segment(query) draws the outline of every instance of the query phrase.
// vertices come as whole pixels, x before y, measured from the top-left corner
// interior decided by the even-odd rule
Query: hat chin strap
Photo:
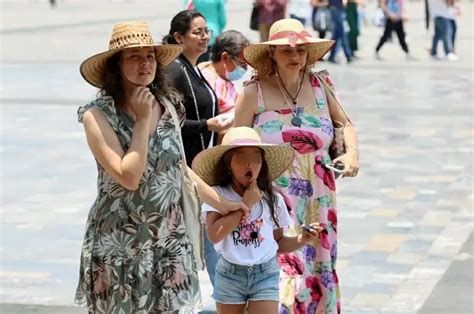
[[[121,76],[129,83],[134,86],[137,87],[145,87],[142,85],[140,85],[133,82],[128,79],[125,74],[121,71],[120,72]],[[155,84],[152,83],[147,86],[154,95],[156,91],[156,87]]]

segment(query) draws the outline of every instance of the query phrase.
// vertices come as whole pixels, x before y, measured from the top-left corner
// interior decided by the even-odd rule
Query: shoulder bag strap
[[[328,98],[332,98],[337,105],[341,110],[348,121],[352,124],[352,122],[345,111],[342,105],[341,106],[341,101],[339,97],[334,91],[328,84],[325,79],[325,77],[321,76],[327,74],[327,71],[323,70],[323,71],[313,73],[322,83],[326,92],[326,96],[327,94]],[[328,102],[328,109],[329,107],[329,100]]]

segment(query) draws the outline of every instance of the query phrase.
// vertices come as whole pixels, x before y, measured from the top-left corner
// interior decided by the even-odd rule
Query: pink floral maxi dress
[[[298,115],[302,122],[300,127],[292,125],[293,112],[289,109],[278,111],[266,111],[260,84],[257,81],[259,113],[254,118],[253,126],[261,136],[263,142],[277,144],[285,143],[292,146],[296,154],[293,163],[285,173],[274,182],[280,188],[288,205],[293,224],[285,233],[290,236],[297,235],[302,224],[318,221],[324,228],[314,246],[308,245],[292,253],[279,255],[278,260],[281,267],[280,282],[280,306],[279,313],[340,313],[340,298],[338,280],[336,272],[337,242],[337,219],[335,181],[334,173],[322,165],[331,162],[328,151],[333,138],[333,128],[322,83],[315,75],[309,74],[316,101],[315,105],[302,108],[298,107]],[[333,86],[328,76],[321,76],[331,88]]]

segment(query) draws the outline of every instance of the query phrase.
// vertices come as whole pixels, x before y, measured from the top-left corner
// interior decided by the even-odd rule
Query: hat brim
[[[290,165],[294,158],[294,152],[290,145],[281,144],[283,145],[267,144],[242,144],[238,145],[220,145],[200,152],[194,159],[192,163],[192,167],[196,174],[209,185],[213,186],[217,184],[216,175],[217,165],[224,154],[228,151],[235,148],[251,146],[261,148],[265,153],[265,157],[268,167],[270,179],[274,180],[280,176]]]
[[[164,45],[158,44],[156,45],[132,45],[119,49],[103,52],[92,56],[83,61],[80,67],[80,73],[85,80],[92,85],[98,88],[103,88],[102,76],[107,60],[116,53],[126,49],[140,47],[138,48],[150,47],[154,47],[157,62],[162,69],[169,64],[181,54],[183,50],[182,45]]]
[[[257,71],[258,75],[267,76],[273,69],[273,62],[268,47],[271,46],[276,46],[289,45],[287,37],[274,40],[252,44],[245,48],[243,52],[243,56],[246,62],[252,66]],[[333,40],[314,38],[309,37],[304,41],[298,39],[295,45],[308,45],[308,56],[307,65],[309,69],[328,52],[333,46],[335,42]]]

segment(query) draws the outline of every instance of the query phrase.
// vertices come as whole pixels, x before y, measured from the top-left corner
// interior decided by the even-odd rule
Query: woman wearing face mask
[[[243,49],[249,45],[248,39],[240,32],[234,30],[230,30],[222,33],[216,40],[211,52],[211,62],[201,63],[199,66],[204,76],[216,93],[218,100],[218,109],[220,114],[225,114],[229,119],[233,120],[235,103],[238,94],[233,82],[241,80],[246,73],[247,69],[247,65],[241,57]],[[225,132],[219,133],[219,139],[222,137]]]

